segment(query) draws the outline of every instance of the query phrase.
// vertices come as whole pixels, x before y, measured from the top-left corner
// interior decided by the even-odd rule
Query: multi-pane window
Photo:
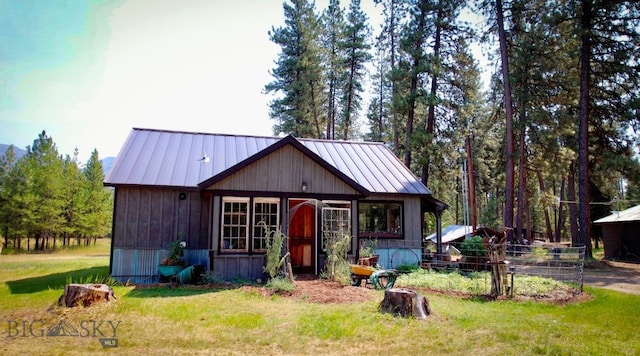
[[[324,207],[322,209],[322,250],[325,251],[327,242],[342,241],[344,237],[351,235],[351,225],[350,212],[351,210],[348,203],[340,205],[346,207],[336,207],[341,204],[333,203],[334,206]]]
[[[248,251],[248,224],[249,198],[223,198],[222,234],[222,251]]]
[[[266,251],[266,234],[268,230],[272,234],[279,228],[279,198],[255,198],[253,204],[253,251]]]
[[[358,235],[362,238],[403,238],[403,211],[401,202],[360,202],[358,219],[359,227]]]

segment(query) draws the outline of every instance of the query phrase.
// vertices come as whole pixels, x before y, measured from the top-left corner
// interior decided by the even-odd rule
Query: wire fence
[[[439,256],[435,253],[429,253],[429,247],[425,249],[426,253],[423,259],[423,267],[439,270],[454,270],[464,274],[469,274],[473,272],[487,272],[492,270],[497,262],[512,278],[518,280],[518,276],[534,276],[552,279],[556,281],[571,284],[582,292],[585,251],[585,247],[573,247],[561,245],[548,245],[535,243],[531,245],[506,244],[500,254],[499,261],[490,261],[487,250],[481,243],[467,243],[463,242],[443,244],[443,253]]]

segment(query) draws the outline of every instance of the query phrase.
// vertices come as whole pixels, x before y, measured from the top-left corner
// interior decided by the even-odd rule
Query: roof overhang
[[[369,196],[371,192],[327,162],[318,155],[309,149],[292,136],[288,135],[270,146],[238,163],[224,171],[217,174],[203,181],[198,184],[198,189],[204,190],[213,185],[238,172],[263,158],[287,145],[291,145],[318,164],[339,178],[363,196]]]

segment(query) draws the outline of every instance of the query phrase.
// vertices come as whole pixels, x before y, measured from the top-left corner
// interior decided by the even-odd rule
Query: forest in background
[[[374,0],[383,18],[380,28],[372,28],[359,0],[352,0],[343,6],[338,0],[331,0],[325,9],[316,9],[313,1],[293,0],[283,3],[285,24],[269,31],[270,40],[282,48],[271,72],[273,81],[265,85],[265,92],[275,96],[269,105],[275,134],[332,139],[361,139],[385,142],[408,167],[432,190],[434,196],[450,205],[442,225],[466,223],[506,229],[511,240],[529,239],[535,230],[553,241],[570,241],[574,245],[587,245],[589,257],[591,242],[600,232],[592,230],[591,220],[639,203],[640,164],[638,158],[640,123],[639,75],[640,3],[632,1],[566,0],[543,1],[533,0]],[[487,89],[481,87],[481,69],[471,47],[477,43],[490,59],[491,81]],[[481,22],[472,24],[462,20],[462,11],[479,16]]]
[[[113,198],[110,189],[103,186],[104,174],[97,150],[93,151],[87,163],[82,166],[78,159],[78,150],[72,156],[59,154],[57,147],[52,138],[44,130],[27,150],[26,155],[17,158],[11,145],[0,159],[0,234],[4,239],[4,248],[9,247],[14,250],[47,251],[74,245],[86,245],[97,238],[109,236],[111,230]]]

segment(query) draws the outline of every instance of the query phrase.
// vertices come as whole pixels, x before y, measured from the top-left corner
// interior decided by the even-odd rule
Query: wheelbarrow
[[[385,270],[383,269],[379,269],[369,266],[358,265],[350,264],[351,273],[351,286],[362,286],[362,281],[365,280],[365,286],[370,285],[377,289],[392,289],[398,275],[398,271],[394,269]]]

